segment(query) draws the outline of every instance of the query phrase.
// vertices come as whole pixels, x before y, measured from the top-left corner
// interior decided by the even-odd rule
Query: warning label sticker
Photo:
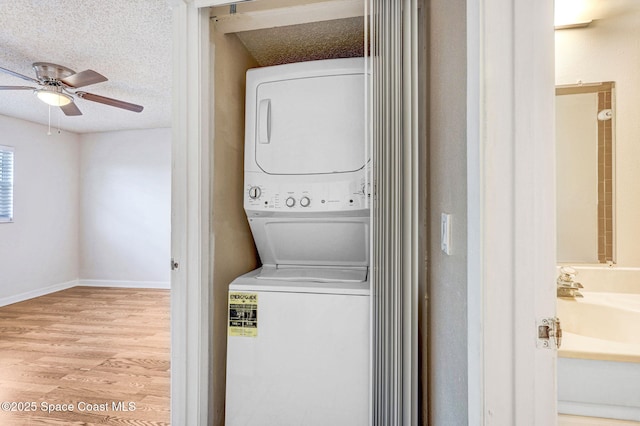
[[[257,337],[258,327],[258,297],[257,293],[236,292],[229,292],[229,323],[228,332],[229,336]]]

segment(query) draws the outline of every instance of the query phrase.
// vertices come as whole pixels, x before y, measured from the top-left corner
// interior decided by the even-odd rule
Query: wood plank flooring
[[[153,426],[170,425],[170,347],[169,290],[79,287],[66,290],[0,308],[0,425],[15,426],[50,425],[120,425]]]

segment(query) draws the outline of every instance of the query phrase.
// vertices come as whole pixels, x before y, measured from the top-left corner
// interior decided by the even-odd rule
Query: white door
[[[556,350],[538,347],[538,321],[555,316],[555,186],[553,1],[499,0],[479,4],[467,3],[468,77],[468,109],[469,295],[469,425],[554,425],[557,417],[556,386]]]

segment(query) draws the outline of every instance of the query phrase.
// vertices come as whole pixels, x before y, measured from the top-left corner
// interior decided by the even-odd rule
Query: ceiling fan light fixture
[[[75,90],[90,85],[107,81],[106,77],[92,70],[88,69],[78,73],[66,67],[46,62],[37,62],[32,65],[36,73],[37,79],[32,78],[10,70],[0,67],[0,73],[5,73],[36,84],[39,88],[31,86],[0,86],[0,90],[32,90],[40,100],[51,106],[58,106],[66,116],[78,116],[82,113],[74,100],[76,96],[90,101],[138,113],[143,112],[143,106],[107,97],[81,91],[71,92],[67,89]]]
[[[35,91],[38,98],[49,105],[54,106],[64,106],[70,104],[72,101],[72,97],[58,90],[53,89],[49,88],[43,88]]]

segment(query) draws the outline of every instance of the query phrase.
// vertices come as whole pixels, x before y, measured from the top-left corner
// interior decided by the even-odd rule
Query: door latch
[[[171,270],[173,271],[177,269],[178,269],[179,265],[178,262],[175,261],[174,258],[171,258],[170,263]]]
[[[538,329],[537,348],[553,349],[559,349],[562,342],[562,331],[560,319],[556,317],[551,318],[545,318],[538,322]]]

